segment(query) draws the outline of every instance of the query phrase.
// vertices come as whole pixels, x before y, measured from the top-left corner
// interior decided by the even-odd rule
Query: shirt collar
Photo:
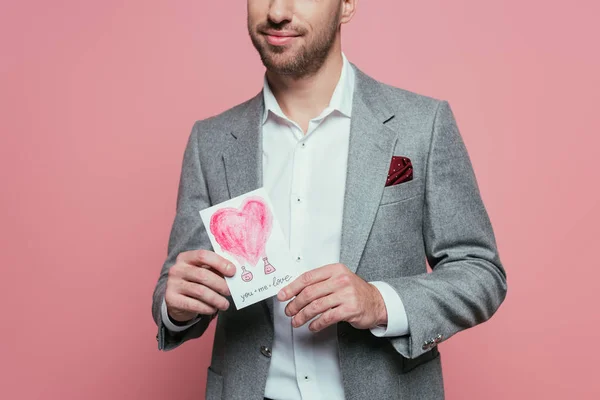
[[[352,100],[354,91],[355,79],[355,71],[342,51],[343,64],[340,78],[334,90],[328,107],[323,111],[322,116],[336,110],[347,117],[351,117],[352,109]],[[263,125],[269,116],[269,111],[281,118],[287,119],[280,107],[270,88],[265,73],[263,91],[264,105],[264,111],[262,121]]]

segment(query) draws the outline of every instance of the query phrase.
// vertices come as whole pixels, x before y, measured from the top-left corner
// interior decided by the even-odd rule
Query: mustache
[[[270,20],[266,20],[265,22],[258,24],[256,28],[258,32],[263,32],[271,30],[280,31],[293,32],[299,35],[304,35],[306,32],[306,30],[300,26],[294,25],[287,21],[282,22],[280,23],[276,23]]]

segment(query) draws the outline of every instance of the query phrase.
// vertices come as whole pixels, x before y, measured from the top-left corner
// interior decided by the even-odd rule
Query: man
[[[221,114],[195,123],[185,150],[177,202],[177,211],[169,241],[168,254],[153,295],[153,317],[159,328],[157,338],[160,350],[170,350],[204,333],[212,319],[218,317],[206,392],[206,399],[444,399],[441,357],[436,345],[463,330],[490,319],[506,296],[506,275],[499,258],[493,231],[479,192],[472,166],[448,103],[379,83],[349,62],[341,51],[341,25],[352,20],[358,0],[248,0],[248,25],[250,36],[266,68],[263,90],[253,98]],[[240,273],[229,261],[213,253],[198,211],[260,187],[267,189],[298,269],[305,272],[274,297],[240,310],[231,307],[231,297],[223,277]],[[427,274],[425,259],[433,270]]]

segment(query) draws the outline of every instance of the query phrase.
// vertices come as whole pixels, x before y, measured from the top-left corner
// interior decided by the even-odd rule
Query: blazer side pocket
[[[380,205],[396,203],[416,196],[422,192],[424,183],[421,178],[416,178],[409,181],[404,182],[396,185],[384,187],[383,193],[380,201]]]
[[[411,359],[403,357],[402,360],[402,373],[404,374],[409,372],[421,365],[437,358],[440,356],[439,350],[435,346],[431,350],[425,353],[414,359]]]
[[[223,383],[223,377],[215,372],[211,367],[208,367],[207,379],[206,392],[206,400],[222,400]]]

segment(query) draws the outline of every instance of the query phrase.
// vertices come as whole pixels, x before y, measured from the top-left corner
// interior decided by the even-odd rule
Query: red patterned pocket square
[[[411,161],[409,158],[401,156],[392,156],[392,158],[389,169],[388,175],[385,186],[391,186],[399,184],[413,179],[413,170]]]

